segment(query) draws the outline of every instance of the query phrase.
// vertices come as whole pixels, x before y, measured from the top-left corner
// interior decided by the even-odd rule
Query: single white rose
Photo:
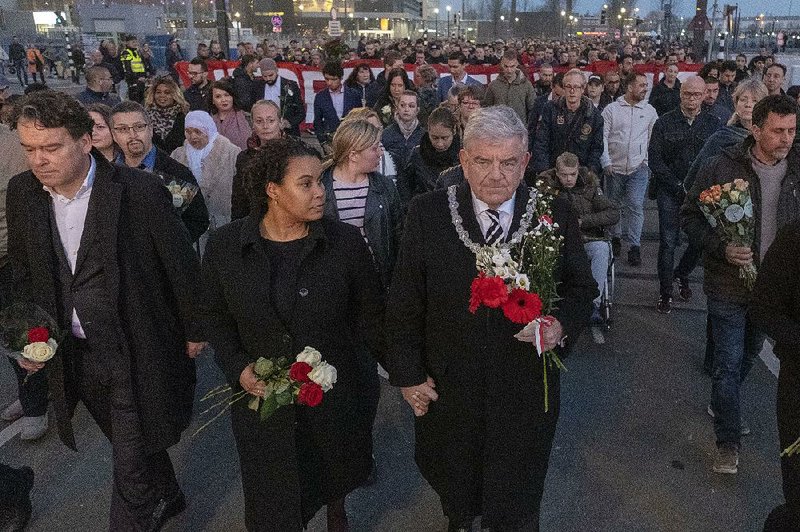
[[[319,385],[323,390],[325,392],[329,391],[337,380],[337,372],[336,368],[328,363],[323,361],[318,364],[308,375],[311,380]]]
[[[287,92],[288,96],[293,96],[294,94],[292,90],[291,89],[287,89]]]
[[[54,355],[57,348],[57,344],[52,338],[47,340],[47,342],[35,342],[24,346],[22,353],[25,358],[32,361],[41,363],[49,361]]]
[[[313,368],[320,364],[322,357],[320,352],[312,347],[306,346],[302,352],[296,356],[296,362],[304,362],[308,364]]]

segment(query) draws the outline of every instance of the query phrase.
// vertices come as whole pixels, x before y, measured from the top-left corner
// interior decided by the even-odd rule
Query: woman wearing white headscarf
[[[209,229],[213,230],[229,222],[231,218],[231,206],[230,202],[233,177],[236,171],[236,160],[241,149],[219,133],[212,117],[206,111],[191,111],[185,117],[185,140],[184,145],[174,150],[171,155],[174,159],[190,168],[199,185],[208,207],[210,222]]]

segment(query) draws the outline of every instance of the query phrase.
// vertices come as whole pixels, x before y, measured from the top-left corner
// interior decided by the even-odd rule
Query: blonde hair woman
[[[343,121],[350,120],[365,120],[379,128],[382,136],[383,128],[383,124],[377,112],[370,108],[366,107],[362,107],[351,110],[343,119]],[[395,184],[399,171],[392,157],[388,152],[384,151],[382,155],[378,171],[384,176],[390,178]]]
[[[183,145],[185,139],[184,132],[184,123],[186,114],[189,110],[189,106],[176,82],[169,75],[154,79],[153,84],[148,87],[145,93],[144,106],[153,128],[153,144],[160,149],[168,153]]]
[[[330,219],[339,220],[359,228],[371,250],[384,287],[388,287],[395,261],[399,240],[402,214],[400,198],[393,182],[378,172],[383,152],[380,140],[382,129],[367,120],[352,119],[348,118],[341,122],[334,135],[332,142],[332,157],[322,175],[322,181],[326,189],[325,216]]]

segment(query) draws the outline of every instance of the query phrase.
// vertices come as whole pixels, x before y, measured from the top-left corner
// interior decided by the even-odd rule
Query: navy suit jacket
[[[449,91],[453,85],[453,80],[452,76],[445,76],[440,79],[438,83],[438,93],[439,101],[442,102],[446,100]],[[466,81],[466,85],[482,85],[482,83],[468,75],[467,74]]]
[[[316,136],[320,143],[330,141],[329,136],[334,133],[340,122],[340,120],[333,105],[329,90],[327,88],[315,95],[314,104],[314,131]],[[349,111],[362,105],[362,101],[361,96],[357,90],[349,87],[344,87],[344,94],[343,117],[347,115]]]

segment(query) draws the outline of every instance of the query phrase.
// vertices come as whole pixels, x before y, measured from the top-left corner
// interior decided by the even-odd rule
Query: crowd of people
[[[799,87],[785,87],[786,67],[767,54],[699,65],[681,80],[677,74],[698,59],[680,43],[524,40],[477,45],[462,42],[361,41],[344,57],[356,61],[347,77],[340,60],[325,57],[323,42],[240,44],[240,64],[229,78],[211,80],[208,61],[226,58],[218,43],[202,44],[187,65],[189,84],[182,88],[175,64],[186,59],[176,40],[167,49],[168,75],[158,77],[135,36],[125,36],[122,52],[111,40],[92,53],[84,90],[74,97],[32,84],[19,99],[4,97],[0,138],[8,245],[0,271],[2,303],[35,301],[67,331],[51,363],[12,358],[20,397],[2,412],[3,421],[26,420],[21,439],[38,440],[48,429],[48,392],[63,442],[75,448],[70,418],[77,402],[83,402],[114,448],[110,530],[156,530],[187,505],[167,453],[191,421],[196,358],[209,345],[230,386],[258,398],[267,392],[253,369],[258,357],[293,357],[306,346],[315,346],[338,370],[338,382],[318,409],[295,404],[264,421],[243,402],[230,409],[245,495],[244,521],[248,530],[300,530],[325,505],[329,530],[348,530],[344,498],[373,475],[372,432],[379,393],[379,372],[397,386],[416,417],[416,464],[439,496],[451,531],[469,530],[475,517],[489,530],[538,530],[539,510],[559,408],[559,373],[549,375],[549,388],[539,389],[543,369],[511,323],[489,308],[471,314],[463,297],[476,274],[475,247],[508,245],[530,222],[526,198],[551,193],[552,214],[564,243],[556,271],[559,302],[540,334],[543,349],[567,353],[586,327],[604,325],[601,302],[610,262],[623,254],[631,268],[642,267],[641,241],[646,197],[659,206],[658,313],[672,312],[674,298],[695,299],[688,278],[702,258],[708,313],[706,366],[713,384],[708,409],[716,438],[713,472],[737,473],[742,439],[750,430],[741,415],[740,388],[767,334],[782,362],[778,412],[781,443],[785,448],[799,435],[797,394],[782,391],[798,381],[799,296],[796,253],[800,204],[800,154],[797,141]],[[735,179],[749,183],[757,225],[753,245],[743,247],[720,238],[697,205],[702,192]],[[786,503],[770,515],[770,530],[791,530],[800,520],[800,457],[782,457]],[[314,96],[312,136],[300,134],[307,114],[298,83],[279,74],[282,61],[320,66],[326,86]],[[3,489],[10,489],[4,512],[22,528],[30,515],[31,470],[0,466]],[[747,290],[737,271],[753,263],[764,265],[755,291]],[[486,85],[468,74],[467,65],[493,65],[499,74]],[[683,234],[690,243],[675,265]],[[551,396],[550,410],[541,410],[542,393]],[[384,68],[376,77],[371,60],[380,60]],[[446,65],[449,76],[430,66]],[[656,73],[652,90],[646,72]]]

